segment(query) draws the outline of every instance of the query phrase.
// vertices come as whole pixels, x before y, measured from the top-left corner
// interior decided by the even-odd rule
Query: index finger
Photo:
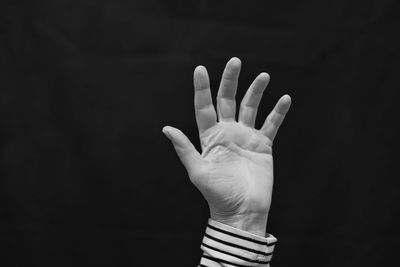
[[[291,98],[290,96],[286,94],[281,97],[278,101],[274,108],[271,112],[267,117],[263,125],[260,130],[262,133],[272,141],[273,141],[290,107],[291,103]]]

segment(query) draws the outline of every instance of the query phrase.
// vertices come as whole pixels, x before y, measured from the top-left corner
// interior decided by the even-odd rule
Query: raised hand
[[[266,119],[260,130],[254,128],[257,111],[262,95],[270,79],[268,73],[262,73],[258,75],[250,86],[241,102],[239,111],[238,122],[235,118],[236,108],[235,98],[241,65],[241,61],[237,58],[232,58],[228,62],[223,73],[217,97],[217,113],[213,107],[208,73],[204,66],[197,66],[194,72],[194,86],[195,90],[194,99],[196,119],[201,143],[202,153],[198,152],[186,136],[178,129],[168,126],[164,127],[163,131],[172,142],[177,153],[185,167],[192,182],[201,192],[209,204],[211,218],[234,227],[260,235],[265,235],[266,225],[271,202],[273,182],[273,168],[272,145],[276,134],[290,106],[291,102],[289,95],[282,96]]]

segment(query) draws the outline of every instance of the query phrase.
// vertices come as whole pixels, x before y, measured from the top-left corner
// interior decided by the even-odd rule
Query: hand
[[[194,98],[196,119],[201,143],[202,155],[198,152],[186,136],[178,129],[169,126],[163,127],[163,132],[172,142],[177,153],[185,167],[192,182],[201,192],[209,204],[211,218],[218,221],[249,232],[264,236],[266,232],[266,225],[271,202],[273,183],[273,168],[272,145],[276,134],[291,104],[291,99],[289,95],[282,96],[266,119],[260,130],[254,128],[257,110],[263,93],[270,79],[268,73],[262,73],[258,75],[250,86],[241,103],[237,122],[235,118],[236,106],[235,98],[241,65],[241,61],[237,58],[232,58],[228,62],[223,73],[217,97],[217,108],[218,118],[212,102],[209,79],[207,71],[202,65],[195,68],[194,75],[194,82],[195,94]]]

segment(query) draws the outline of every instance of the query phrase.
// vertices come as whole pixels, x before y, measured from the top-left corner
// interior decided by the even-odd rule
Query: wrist
[[[268,217],[268,213],[257,213],[237,214],[226,216],[222,216],[210,210],[211,219],[238,229],[257,235],[264,237],[266,236],[266,229]]]

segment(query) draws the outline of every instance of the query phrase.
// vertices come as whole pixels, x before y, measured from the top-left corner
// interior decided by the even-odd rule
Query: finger
[[[206,68],[203,66],[198,66],[194,71],[194,85],[195,91],[194,96],[196,120],[200,134],[201,133],[213,126],[217,123],[216,113],[212,101],[212,94],[211,96],[209,77]]]
[[[203,160],[201,156],[193,145],[187,137],[178,129],[169,126],[165,126],[162,130],[165,135],[169,138],[173,145],[181,161],[190,175],[192,173],[201,166]]]
[[[291,103],[291,99],[289,95],[283,95],[279,100],[272,111],[267,117],[260,131],[266,136],[273,142],[278,130],[282,123],[290,107]]]
[[[262,73],[258,75],[250,86],[241,102],[239,113],[239,121],[250,127],[254,127],[258,108],[260,102],[264,91],[268,84],[270,80],[270,76],[266,73]]]
[[[241,68],[241,62],[239,58],[233,57],[227,63],[223,73],[218,93],[217,98],[217,105],[218,117],[220,121],[226,121],[235,120],[236,104],[235,98],[240,70]]]

